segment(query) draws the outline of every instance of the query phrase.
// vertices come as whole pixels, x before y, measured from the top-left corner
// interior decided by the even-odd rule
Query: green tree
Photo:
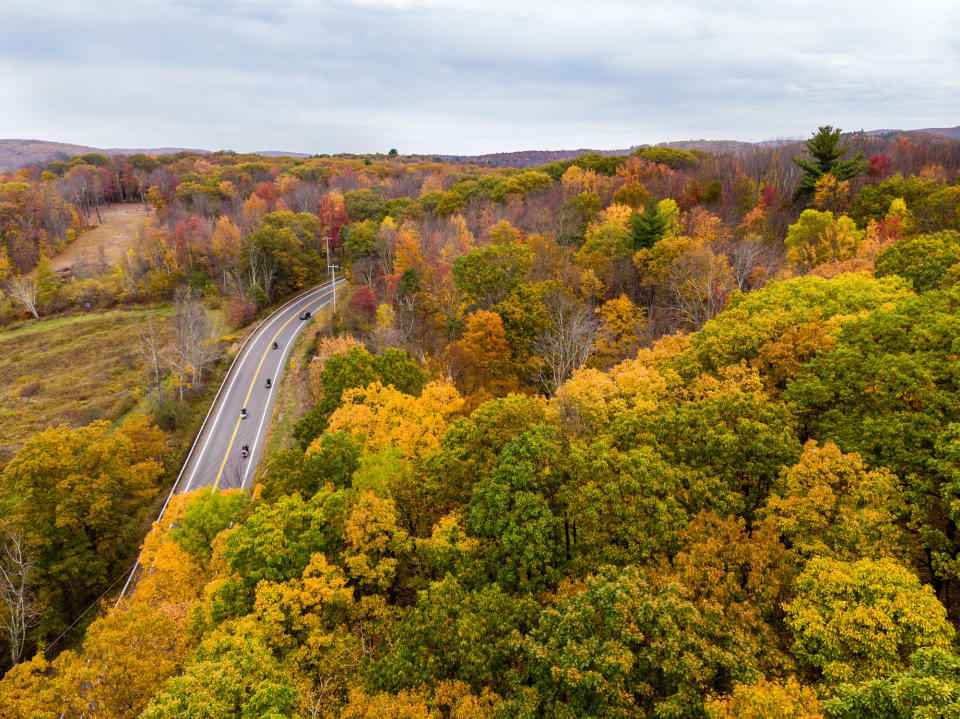
[[[467,296],[472,305],[481,309],[489,309],[502,300],[523,281],[532,261],[531,254],[526,246],[514,244],[493,244],[482,247],[474,248],[470,252],[455,259],[452,272],[456,287]]]
[[[406,610],[394,630],[389,650],[370,670],[376,687],[390,691],[410,689],[444,680],[461,680],[478,692],[488,687],[502,694],[508,689],[519,664],[518,647],[520,637],[527,633],[539,610],[538,604],[529,597],[516,598],[505,593],[494,583],[470,592],[452,575],[448,575],[440,582],[431,583],[427,590],[419,592],[416,605]]]
[[[473,535],[485,539],[486,572],[509,591],[533,592],[551,588],[559,581],[562,567],[566,560],[563,513],[557,495],[562,475],[557,461],[561,454],[556,428],[540,425],[515,438],[501,452],[489,476],[475,486],[469,506],[467,528]]]
[[[595,221],[604,206],[600,197],[595,192],[581,192],[565,202],[558,215],[557,241],[562,244],[578,244],[583,241],[588,226]]]
[[[522,364],[530,360],[534,341],[548,327],[548,317],[546,307],[543,301],[543,287],[524,282],[516,287],[499,303],[492,309],[501,316],[506,337],[511,347],[511,354],[513,361]]]
[[[765,499],[782,467],[794,463],[800,455],[800,443],[797,438],[796,424],[787,405],[771,401],[762,390],[762,384],[756,375],[732,367],[719,381],[707,377],[695,383],[688,399],[665,407],[653,417],[651,425],[625,423],[617,429],[631,445],[643,444],[652,436],[666,460],[692,469],[701,480],[689,488],[689,510],[714,509],[721,513],[732,511],[749,517]]]
[[[960,280],[954,268],[960,263],[960,233],[953,231],[946,231],[933,234],[923,234],[903,239],[880,252],[875,259],[875,275],[881,277],[896,274],[909,280],[916,291],[923,292]]]
[[[225,632],[215,632],[205,639],[182,674],[170,680],[141,716],[145,719],[177,719],[183,717],[207,717],[211,719],[247,719],[296,717],[297,692],[290,676],[280,665],[263,641],[255,637],[231,635]]]
[[[403,351],[395,348],[389,348],[381,355],[374,355],[361,346],[355,346],[343,353],[335,354],[326,360],[321,377],[324,395],[317,407],[322,413],[330,413],[340,405],[343,392],[354,387],[363,387],[378,381],[385,385],[391,385],[404,394],[419,395],[426,382],[426,375],[416,362]]]
[[[828,686],[889,676],[906,669],[907,658],[920,648],[948,649],[955,633],[946,616],[946,611],[928,585],[923,585],[912,571],[893,560],[861,560],[853,563],[815,557],[795,582],[795,599],[785,607],[788,626],[794,635],[793,652],[801,662],[819,671]]]
[[[771,283],[758,291],[744,294],[734,293],[721,314],[708,322],[690,338],[690,346],[680,360],[674,360],[678,370],[689,376],[698,370],[713,373],[724,367],[744,361],[758,370],[767,388],[782,389],[816,353],[833,349],[844,321],[888,303],[895,303],[911,296],[910,290],[895,278],[877,280],[858,274],[845,274],[828,281],[817,277],[806,277]],[[688,359],[693,366],[685,366]]]
[[[467,417],[454,420],[441,440],[441,451],[426,460],[425,466],[426,474],[425,489],[431,498],[431,503],[441,515],[469,502],[475,485],[489,476],[500,452],[517,436],[545,420],[546,406],[543,401],[524,395],[513,394],[482,404]]]
[[[943,185],[935,180],[926,180],[913,175],[906,178],[898,173],[877,184],[865,184],[854,197],[849,214],[861,228],[866,228],[871,220],[879,222],[885,219],[892,202],[899,199],[904,201],[909,212],[925,217],[932,198]],[[944,229],[943,224],[933,227],[924,227],[926,231],[932,232]]]
[[[46,430],[28,440],[4,468],[0,481],[7,516],[15,527],[21,528],[37,564],[36,579],[39,598],[48,609],[39,632],[63,630],[83,607],[87,607],[126,565],[135,541],[130,531],[158,490],[164,467],[159,460],[165,436],[142,415],[133,415],[112,433],[109,423],[101,420],[75,430],[64,425]]]
[[[324,267],[318,250],[320,226],[317,216],[309,213],[294,213],[287,211],[279,211],[264,215],[258,228],[244,240],[241,255],[242,261],[247,270],[252,284],[260,289],[269,301],[278,293],[282,296],[304,287],[323,276]]]
[[[364,188],[344,193],[344,205],[349,218],[355,222],[363,222],[369,220],[373,220],[378,224],[384,215],[385,203],[379,188]]]
[[[849,144],[840,145],[842,130],[829,125],[819,127],[813,138],[805,143],[811,157],[793,157],[794,163],[804,170],[798,188],[798,193],[807,197],[813,194],[816,183],[823,175],[830,174],[838,180],[847,180],[859,174],[867,166],[863,161],[863,153],[858,153],[855,157],[845,160],[839,159],[849,151]]]
[[[49,261],[46,257],[42,257],[37,265],[35,277],[37,306],[41,313],[48,314],[61,308],[60,297],[60,291],[62,287],[62,282],[52,270]]]
[[[823,704],[824,714],[829,719],[947,719],[960,714],[960,659],[955,654],[939,649],[920,649],[911,657],[909,669],[886,677],[869,679],[861,684],[841,684]]]
[[[711,623],[686,600],[677,584],[655,588],[645,583],[636,567],[617,572],[607,569],[588,579],[584,590],[564,597],[553,607],[545,609],[536,628],[524,642],[530,677],[539,694],[539,715],[561,719],[642,716],[671,717],[703,717],[703,700],[709,693],[730,691],[733,682],[749,678],[753,673],[711,635]]]
[[[693,151],[661,145],[636,148],[631,154],[647,161],[665,165],[674,169],[682,169],[694,167],[698,162],[698,158],[709,157],[709,153],[701,151]]]
[[[670,217],[666,212],[662,211],[655,199],[651,197],[647,202],[643,212],[635,210],[630,215],[631,236],[634,250],[649,249],[665,235],[670,224]]]
[[[245,492],[221,492],[207,488],[202,488],[194,492],[178,525],[172,530],[171,535],[175,542],[198,559],[205,562],[209,560],[211,555],[211,541],[221,531],[229,527],[237,517],[240,510],[247,498]]]
[[[351,259],[355,259],[374,254],[377,249],[377,237],[379,230],[379,224],[372,220],[365,220],[361,222],[356,222],[341,230],[341,233],[345,235],[344,248]]]
[[[901,480],[911,528],[920,540],[923,552],[919,559],[931,573],[937,589],[952,598],[960,580],[960,540],[957,535],[960,509],[952,503],[954,482],[952,471],[937,460],[941,436],[953,423],[960,422],[960,379],[956,374],[955,339],[960,333],[960,288],[908,296],[882,306],[842,326],[835,349],[815,355],[787,385],[784,394],[808,436],[822,442],[833,441],[845,452],[859,452],[867,464],[892,470]]]
[[[652,448],[646,446],[620,453],[605,439],[600,439],[587,446],[577,443],[571,447],[569,476],[560,493],[564,504],[570,508],[570,526],[567,531],[577,562],[587,570],[608,564],[642,564],[657,553],[674,554],[687,521],[686,505],[688,498],[682,471],[670,465]]]
[[[293,430],[293,436],[301,450],[306,450],[313,442],[318,437],[324,432],[327,426],[329,413],[323,406],[315,406],[309,410],[298,420],[294,423]]]
[[[260,505],[243,521],[235,525],[228,535],[223,555],[233,575],[219,587],[212,606],[214,617],[239,616],[252,608],[255,588],[260,581],[281,582],[300,577],[314,554],[319,553],[332,557],[338,556],[345,546],[343,529],[348,511],[348,495],[345,491],[333,492],[322,490],[307,501],[298,495],[282,496],[274,503]]]
[[[361,447],[353,438],[342,432],[321,435],[319,446],[308,454],[298,449],[279,450],[270,460],[268,470],[260,480],[261,496],[268,501],[284,495],[298,493],[306,500],[329,483],[336,488],[350,487],[352,476],[359,466]],[[308,447],[316,437],[312,437],[307,444]]]

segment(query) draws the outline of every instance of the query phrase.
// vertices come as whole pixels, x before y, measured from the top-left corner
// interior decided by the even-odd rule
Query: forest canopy
[[[50,652],[44,644],[96,596],[138,539],[130,521],[160,491],[159,430],[142,420],[47,429],[20,448],[2,470],[8,575],[18,566],[32,616],[2,608],[7,627],[21,627],[0,692],[0,715],[14,717],[682,717],[932,717],[960,712],[960,535],[957,485],[960,478],[960,145],[844,134],[826,125],[806,144],[736,156],[648,146],[624,156],[589,155],[536,168],[494,168],[400,156],[277,158],[227,154],[82,159],[11,173],[1,185],[5,281],[37,284],[36,316],[70,311],[84,282],[104,283],[104,301],[163,302],[186,290],[198,306],[221,308],[241,328],[269,305],[326,278],[328,256],[346,272],[348,287],[292,366],[299,412],[249,490],[179,494],[143,540],[141,577],[117,608],[99,609],[82,638]],[[62,227],[80,231],[97,209],[64,192],[98,178],[103,201],[145,201],[153,212],[129,261],[94,277],[50,278],[40,270]],[[17,323],[30,311],[11,289],[4,312]],[[13,562],[16,537],[29,561]],[[81,492],[78,476],[98,477]]]

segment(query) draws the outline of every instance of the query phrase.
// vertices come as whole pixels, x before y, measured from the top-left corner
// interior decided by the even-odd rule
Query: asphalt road
[[[333,302],[333,285],[325,283],[296,297],[279,308],[258,326],[245,342],[233,363],[211,407],[182,469],[160,513],[161,520],[173,494],[186,492],[204,486],[219,488],[246,488],[250,484],[260,457],[275,398],[294,340],[319,309]],[[115,604],[119,606],[140,565],[139,558],[129,573]],[[249,457],[241,457],[241,447],[246,444],[250,447]],[[309,320],[300,320],[298,315],[305,310],[311,311]],[[247,418],[240,419],[240,409],[247,408]],[[273,384],[269,390],[264,386],[268,377]],[[337,287],[341,287],[345,280],[338,280]],[[271,348],[275,341],[278,349]]]
[[[175,488],[177,494],[205,486],[224,489],[248,487],[254,475],[261,453],[275,398],[294,340],[307,323],[313,321],[316,311],[333,301],[332,284],[326,283],[288,302],[267,319],[250,337],[239,353],[202,427]],[[303,310],[311,311],[311,317],[305,321],[298,318]],[[251,453],[245,458],[241,456],[242,445],[248,445]],[[246,406],[247,418],[241,419],[240,412]],[[273,385],[268,389],[265,385],[268,377]],[[278,349],[271,348],[276,341]]]

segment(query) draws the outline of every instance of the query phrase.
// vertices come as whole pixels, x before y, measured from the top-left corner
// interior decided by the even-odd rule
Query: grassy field
[[[146,314],[163,315],[169,313],[169,308],[121,310],[40,321],[0,334],[0,465],[30,436],[48,426],[63,423],[76,426],[98,419],[116,420],[139,404],[145,386],[145,378],[136,350],[139,326]]]

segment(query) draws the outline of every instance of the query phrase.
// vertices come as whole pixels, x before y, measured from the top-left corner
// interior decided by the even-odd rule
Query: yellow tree
[[[608,301],[596,310],[601,322],[591,361],[591,363],[601,367],[609,366],[627,358],[634,357],[642,344],[646,331],[645,311],[631,302],[624,294],[618,298]]]
[[[850,217],[842,216],[835,218],[832,212],[809,209],[802,213],[795,224],[790,225],[784,241],[788,248],[788,256],[805,271],[822,264],[837,262],[854,257],[866,234],[857,228],[855,223]]]
[[[821,176],[814,185],[814,192],[813,205],[817,210],[841,213],[849,208],[850,200],[850,183],[846,180],[839,180],[833,175],[828,173]]]
[[[735,686],[731,694],[709,700],[705,706],[708,719],[822,719],[822,713],[816,691],[811,687],[802,685],[796,679],[790,678],[783,682],[775,682],[762,679],[755,684]]]
[[[469,392],[476,392],[486,389],[496,396],[503,396],[516,387],[516,379],[513,375],[510,361],[511,347],[506,337],[501,316],[495,312],[478,310],[467,316],[465,332],[456,347],[463,360],[465,375],[465,384]]]
[[[324,397],[322,377],[326,362],[332,356],[345,353],[353,347],[360,346],[360,342],[350,335],[344,335],[330,336],[324,335],[318,342],[316,353],[311,359],[308,370],[309,379],[308,384],[311,397],[316,403]]]
[[[422,457],[436,452],[439,448],[440,438],[445,431],[449,421],[461,411],[464,403],[463,399],[451,384],[434,382],[427,384],[420,395],[415,397],[376,382],[363,388],[349,389],[342,394],[343,405],[331,415],[328,426],[328,433],[346,432],[362,442],[368,452],[377,452],[396,447],[408,458]],[[308,448],[308,452],[320,451],[319,439]]]
[[[843,454],[833,442],[821,446],[812,440],[805,445],[798,463],[782,472],[777,484],[766,505],[766,514],[772,518],[780,532],[798,554],[807,559],[818,556],[849,560],[861,558],[899,557],[904,555],[904,539],[896,521],[905,508],[898,480],[891,472],[881,469],[869,469],[858,453]]]

